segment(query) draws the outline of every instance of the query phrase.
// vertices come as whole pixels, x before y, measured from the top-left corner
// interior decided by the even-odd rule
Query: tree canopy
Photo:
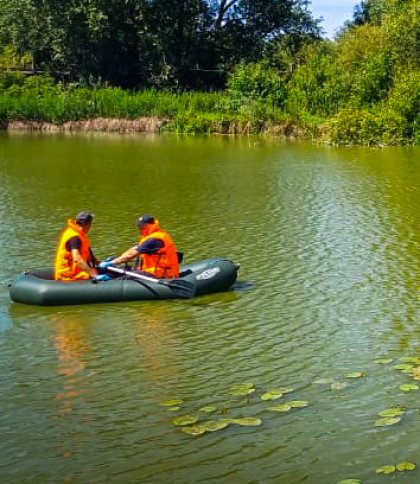
[[[233,66],[242,61],[251,62],[261,58],[266,43],[287,34],[317,36],[319,32],[317,22],[311,17],[306,0],[130,0],[74,0],[70,2],[62,0],[3,0],[0,4],[0,47],[12,46],[19,55],[31,54],[34,68],[53,72],[68,71],[73,78],[87,79],[91,77],[98,78],[113,85],[132,88],[151,86],[161,86],[187,88],[223,86],[227,74]]]

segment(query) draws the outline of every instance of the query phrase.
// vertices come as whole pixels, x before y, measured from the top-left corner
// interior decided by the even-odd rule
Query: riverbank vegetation
[[[365,0],[356,6],[353,21],[345,25],[334,40],[322,39],[319,21],[312,18],[305,1],[266,0],[261,2],[248,0],[216,1],[187,0],[180,2],[129,0],[109,2],[76,0],[66,7],[53,0],[3,0],[0,7],[0,119],[2,126],[23,126],[48,130],[50,125],[65,129],[98,129],[128,131],[153,130],[169,130],[186,133],[271,133],[297,137],[308,136],[334,143],[375,145],[420,144],[420,3],[416,0]]]

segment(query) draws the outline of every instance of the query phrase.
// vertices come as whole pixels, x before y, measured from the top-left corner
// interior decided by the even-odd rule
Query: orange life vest
[[[166,231],[160,228],[159,223],[148,225],[147,235],[143,236],[140,240],[140,245],[150,238],[163,240],[164,247],[160,249],[154,254],[141,254],[141,258],[139,270],[147,272],[158,278],[175,278],[179,276],[179,269],[178,258],[176,248],[172,239]]]
[[[74,281],[88,279],[90,278],[89,274],[78,267],[72,256],[71,252],[66,248],[66,244],[71,238],[76,236],[80,238],[81,242],[80,254],[85,261],[89,263],[91,258],[90,251],[90,242],[86,233],[76,224],[74,220],[69,219],[67,222],[67,226],[62,233],[58,246],[55,259],[54,276],[55,280]]]

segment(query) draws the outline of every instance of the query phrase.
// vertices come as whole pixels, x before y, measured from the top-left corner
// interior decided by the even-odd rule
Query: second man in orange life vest
[[[179,276],[179,268],[177,251],[172,239],[166,231],[161,228],[158,220],[152,216],[148,215],[144,215],[137,220],[137,224],[140,234],[140,240],[138,244],[126,251],[118,257],[101,263],[99,266],[102,270],[111,265],[124,263],[136,258],[140,258],[140,263],[137,269],[150,275],[160,278],[175,278]]]
[[[87,234],[92,226],[93,216],[90,212],[80,212],[74,220],[69,219],[67,225],[62,234],[57,249],[55,259],[54,276],[55,280],[70,281],[84,280],[97,277],[98,271],[94,268],[96,261],[95,257],[90,247],[90,242]]]

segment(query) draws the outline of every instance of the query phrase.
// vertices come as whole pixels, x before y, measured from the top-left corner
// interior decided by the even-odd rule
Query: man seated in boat
[[[97,261],[91,249],[88,233],[91,228],[94,216],[89,212],[81,212],[73,219],[68,219],[66,227],[62,233],[59,241],[55,257],[54,276],[55,280],[68,281],[74,281],[85,280],[98,277],[98,272],[95,268]]]
[[[136,224],[139,229],[140,239],[138,244],[124,252],[119,256],[113,259],[102,262],[99,266],[100,269],[105,269],[111,265],[115,265],[125,263],[134,259],[139,259],[138,270],[148,275],[158,278],[175,278],[179,277],[179,270],[178,255],[173,241],[168,232],[161,228],[158,220],[150,215],[144,215],[137,220]]]

